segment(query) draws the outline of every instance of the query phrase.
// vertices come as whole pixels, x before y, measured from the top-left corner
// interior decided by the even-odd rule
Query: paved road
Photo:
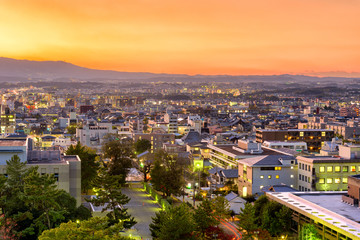
[[[149,229],[149,224],[153,221],[150,219],[156,215],[154,214],[160,210],[159,205],[153,200],[147,194],[140,186],[137,189],[134,185],[134,188],[122,188],[122,192],[132,199],[125,207],[129,209],[128,210],[129,214],[134,217],[137,223],[134,227],[137,231],[137,233],[134,233],[133,236],[137,235],[137,234],[141,236],[144,240],[148,239],[152,239],[150,230]]]
[[[220,221],[220,227],[227,233],[233,236],[234,236],[233,240],[240,240],[242,237],[241,232],[239,231],[237,226],[231,222],[226,221],[222,219]]]

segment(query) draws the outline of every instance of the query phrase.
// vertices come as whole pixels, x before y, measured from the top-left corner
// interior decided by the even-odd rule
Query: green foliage
[[[156,190],[160,191],[164,193],[166,197],[171,196],[171,194],[177,195],[177,196],[181,194],[184,182],[183,175],[183,167],[180,159],[170,155],[163,150],[161,150],[155,153],[155,160],[154,165],[150,173],[151,175],[151,182]]]
[[[75,239],[82,240],[129,240],[132,238],[121,236],[120,231],[123,230],[123,224],[119,223],[109,226],[107,217],[103,218],[95,217],[85,221],[80,221],[80,223],[72,222],[62,223],[59,227],[49,230],[44,231],[40,237],[39,235],[39,240],[52,240],[54,239],[61,240]]]
[[[94,181],[97,175],[97,172],[100,166],[98,161],[96,161],[96,157],[97,155],[95,150],[81,145],[79,141],[75,146],[72,145],[67,149],[66,154],[69,155],[78,155],[81,160],[81,187],[83,192],[85,192],[93,187]]]
[[[290,225],[292,213],[290,209],[278,203],[273,201],[269,201],[266,196],[262,196],[255,201],[253,205],[250,203],[246,203],[239,216],[239,226],[244,230],[246,230],[246,237],[254,236],[255,233],[260,231],[265,236],[262,238],[267,239],[268,233],[273,236],[279,236],[286,233],[290,233]]]
[[[76,124],[72,124],[70,125],[66,128],[66,129],[68,133],[73,135],[76,134],[76,130],[77,126]]]
[[[130,228],[137,223],[136,222],[133,217],[132,217],[127,213],[127,209],[123,207],[126,204],[131,200],[126,195],[121,192],[120,176],[114,175],[116,176],[109,175],[105,172],[101,172],[98,181],[98,187],[96,190],[96,197],[88,201],[92,203],[96,206],[102,206],[103,208],[102,212],[108,211],[107,216],[109,220],[109,224],[112,225],[122,221],[125,228]]]
[[[26,167],[25,163],[20,162],[19,156],[14,155],[7,163],[6,169],[8,178],[0,177],[0,207],[3,214],[0,219],[0,238],[5,239],[9,238],[14,239],[35,239],[43,230],[52,228],[63,222],[69,221],[73,216],[77,216],[76,200],[63,190],[57,190],[56,180],[53,175],[46,174],[42,175],[38,174],[37,167]]]
[[[220,222],[215,216],[216,212],[213,210],[215,209],[214,202],[212,202],[208,200],[204,200],[198,207],[195,211],[194,215],[194,219],[196,223],[196,228],[200,233],[204,233],[209,227],[214,226],[219,224]]]
[[[318,233],[315,226],[312,224],[305,224],[302,228],[300,232],[299,233],[299,239],[302,240],[318,240],[322,239],[321,237]]]
[[[229,211],[230,205],[228,201],[225,197],[221,196],[219,196],[213,199],[212,198],[212,202],[214,207],[215,216],[218,218],[222,218],[226,219],[226,218],[230,217],[230,209]]]
[[[149,140],[145,139],[141,139],[137,141],[134,144],[134,148],[137,155],[142,153],[146,151],[151,149],[151,142]]]
[[[152,223],[150,223],[149,228],[151,232],[151,236],[156,239],[157,238],[158,238],[160,233],[161,225],[164,221],[167,213],[166,211],[160,211],[156,213],[155,217],[152,217]]]
[[[220,220],[219,216],[224,216],[222,213],[229,212],[227,207],[226,209],[226,204],[223,204],[223,199],[219,199],[216,201],[205,200],[195,209],[190,205],[183,203],[181,205],[171,208],[166,211],[161,211],[157,213],[149,227],[154,239],[209,239],[208,237],[209,229],[219,224]],[[220,203],[220,206],[215,205]]]
[[[259,227],[256,223],[256,219],[255,210],[254,206],[250,203],[246,203],[244,207],[244,208],[241,209],[241,212],[238,218],[239,218],[239,225],[240,227],[248,232],[251,232],[259,228]]]
[[[192,233],[195,229],[195,223],[193,218],[193,214],[191,210],[187,205],[183,204],[178,206],[170,209],[163,217],[158,234],[158,240],[166,240],[171,239],[173,240],[192,239]]]
[[[109,168],[109,174],[113,175],[117,175],[121,176],[120,183],[124,184],[125,180],[130,168],[132,167],[132,162],[131,158],[134,157],[133,148],[133,144],[131,140],[121,138],[117,135],[110,134],[104,137],[104,144],[102,147],[102,151],[105,158],[109,158],[110,162],[108,166]]]

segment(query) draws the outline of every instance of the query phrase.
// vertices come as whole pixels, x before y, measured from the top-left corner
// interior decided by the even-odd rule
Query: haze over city
[[[27,240],[239,240],[360,240],[360,23],[359,19],[360,0],[136,0],[2,0],[0,7],[0,239]]]

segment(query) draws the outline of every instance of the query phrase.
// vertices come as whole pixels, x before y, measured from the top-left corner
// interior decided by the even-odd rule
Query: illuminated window
[[[325,183],[325,179],[324,178],[320,178],[319,181],[320,184],[324,184]]]
[[[268,179],[271,179],[272,177],[272,175],[268,175]]]
[[[342,182],[344,183],[348,183],[348,178],[342,178]]]
[[[276,175],[276,178],[279,179],[279,175]]]
[[[333,179],[331,178],[327,178],[326,181],[327,184],[332,184],[333,183]]]
[[[356,172],[356,167],[355,166],[351,166],[351,172]]]
[[[279,167],[275,167],[275,170],[281,170],[283,168]]]
[[[327,168],[327,172],[333,172],[333,167],[332,166],[328,166]]]
[[[321,134],[323,138],[324,137],[326,136],[326,132],[322,132]]]
[[[318,169],[320,170],[318,171],[322,173],[325,172],[325,167],[321,167]]]
[[[304,132],[300,132],[300,137],[303,137],[304,136]]]
[[[340,178],[334,178],[334,182],[336,183],[340,183]]]
[[[262,175],[259,177],[262,179],[265,177]]]
[[[339,166],[335,166],[335,172],[340,172],[341,171],[341,167]]]
[[[343,166],[342,170],[343,168],[343,172],[348,172],[348,166]]]

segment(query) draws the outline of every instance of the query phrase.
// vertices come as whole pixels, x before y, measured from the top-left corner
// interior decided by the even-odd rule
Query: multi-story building
[[[326,129],[297,129],[279,130],[261,129],[257,129],[256,132],[256,141],[262,143],[266,141],[285,141],[289,142],[294,141],[299,142],[297,141],[302,141],[307,143],[308,151],[315,152],[319,152],[324,141],[331,141],[334,136],[334,131]]]
[[[268,148],[262,148],[260,143],[255,142],[246,140],[239,140],[237,144],[208,144],[210,162],[213,166],[217,166],[221,168],[227,169],[238,168],[238,160],[243,159],[250,158],[259,155],[270,155],[279,154],[276,151]]]
[[[167,123],[168,127],[168,133],[177,133],[178,131],[178,119],[176,115],[175,114],[171,114],[167,113],[164,116],[164,122]]]
[[[152,153],[157,150],[163,148],[163,144],[165,143],[169,143],[174,144],[175,142],[175,136],[174,134],[164,133],[151,133],[147,134],[141,133],[135,133],[134,135],[133,133],[133,138],[134,142],[135,142],[142,139],[147,139],[151,144],[151,150],[150,152]]]
[[[353,146],[339,146],[339,156],[297,156],[298,166],[298,189],[301,191],[342,191],[347,190],[348,184],[348,176],[360,173],[360,146]]]
[[[248,195],[252,195],[260,193],[264,186],[275,185],[286,185],[295,188],[297,187],[297,167],[296,160],[294,156],[285,155],[278,152],[277,155],[262,155],[244,159],[238,160],[238,169],[239,173],[238,186],[239,194],[245,197]]]
[[[307,146],[306,142],[294,142],[276,141],[264,141],[262,145],[269,148],[276,149],[282,148],[286,148],[301,152],[307,150]]]
[[[15,133],[16,123],[16,116],[10,110],[10,108],[4,105],[1,105],[1,118],[0,122],[1,134],[8,134]]]
[[[0,139],[0,174],[4,174],[6,177],[6,161],[11,159],[14,155],[18,155],[21,161],[27,163],[27,166],[37,166],[40,174],[53,174],[56,179],[56,184],[59,189],[63,189],[76,199],[78,207],[81,203],[81,161],[78,156],[69,156],[61,154],[59,150],[50,150],[46,151],[38,150],[32,150],[30,142],[28,138],[21,139],[11,138]]]
[[[117,128],[113,129],[112,124],[110,123],[87,123],[81,128],[77,128],[76,131],[76,136],[82,145],[85,145],[89,147],[94,148],[100,151],[101,148],[104,140],[104,136],[108,134],[116,134],[117,132]]]
[[[270,191],[265,194],[273,201],[275,201],[291,209],[292,211],[292,217],[290,225],[292,230],[297,233],[300,233],[304,226],[308,224],[314,225],[317,233],[320,235],[320,239],[337,240],[360,240],[360,211],[357,205],[355,206],[343,201],[343,196],[348,192],[272,192]]]

